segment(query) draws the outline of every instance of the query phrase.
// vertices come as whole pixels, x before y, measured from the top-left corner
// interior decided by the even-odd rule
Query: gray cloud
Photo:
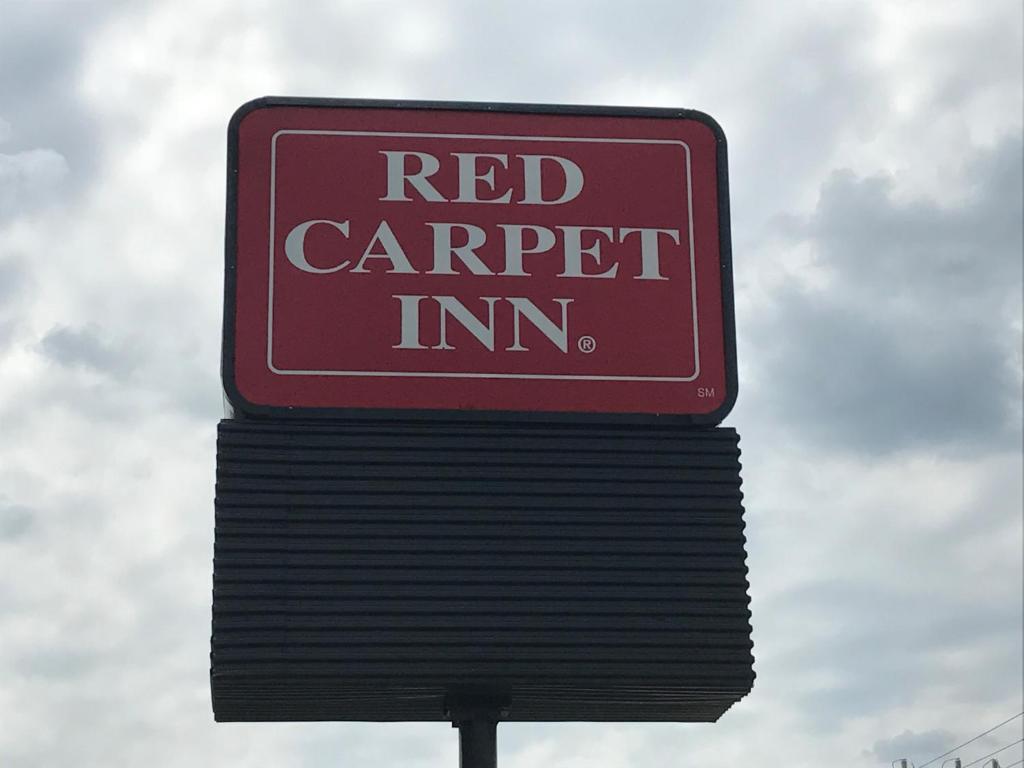
[[[595,84],[616,78],[626,72],[684,77],[708,52],[719,34],[744,9],[745,3],[723,3],[715,7],[669,3],[650,3],[641,11],[629,5],[611,1],[585,2],[578,0],[556,3],[533,0],[514,4],[451,3],[452,21],[456,28],[480,32],[460,39],[458,47],[443,53],[439,81],[456,82],[473,98],[500,99],[559,100],[566,85]],[[687,44],[680,45],[680,34],[685,34]]]
[[[36,513],[28,507],[17,505],[10,505],[0,500],[0,540],[17,540],[29,532],[35,523]]]
[[[33,149],[11,154],[0,153],[0,220],[14,216],[51,200],[58,191],[68,172],[68,164],[62,155],[50,149]]]
[[[934,29],[925,35],[924,47],[930,61],[934,62],[934,73],[925,96],[927,100],[927,113],[934,114],[962,107],[996,85],[1012,86],[1024,63],[1024,26],[1008,22],[1000,15],[960,18],[957,24]]]
[[[723,115],[730,140],[730,170],[733,218],[737,236],[743,237],[743,228],[736,223],[748,222],[795,204],[808,178],[816,178],[843,139],[878,132],[890,98],[888,84],[865,44],[877,31],[878,24],[872,9],[866,5],[807,8],[808,16],[764,19],[762,24],[783,26],[762,51],[731,50],[722,59],[723,68],[728,67],[730,57],[756,56],[756,69],[743,69],[743,81],[733,82],[727,112]],[[715,88],[710,88],[707,96],[715,98]]]
[[[866,755],[888,764],[897,759],[915,756],[936,755],[942,754],[955,744],[955,738],[953,734],[945,730],[940,729],[917,733],[908,729],[893,737],[876,741],[870,751],[865,751]]]
[[[101,330],[94,326],[76,329],[64,326],[52,328],[41,340],[39,347],[42,353],[50,359],[65,367],[90,369],[96,372],[120,378],[130,373],[138,365],[140,358],[140,351],[130,345],[117,345],[103,337]]]
[[[905,202],[894,199],[891,181],[883,177],[859,179],[848,173],[837,173],[823,186],[816,212],[806,219],[791,219],[780,225],[792,245],[811,245],[828,281],[827,288],[809,288],[792,281],[774,297],[774,307],[745,338],[753,367],[768,372],[750,408],[770,408],[779,421],[819,441],[866,451],[883,452],[935,443],[964,450],[1017,444],[1020,392],[1019,343],[1021,264],[1021,138],[1017,136],[972,156],[965,185],[971,197],[963,206],[947,207],[928,200]]]
[[[25,270],[21,263],[12,259],[0,260],[0,310],[14,303],[21,293],[25,278]]]
[[[79,64],[91,37],[124,3],[116,1],[101,3],[57,2],[50,3],[8,2],[3,5],[3,23],[0,27],[0,108],[9,123],[4,151],[18,158],[20,165],[44,166],[46,174],[52,175],[64,159],[72,171],[69,180],[75,188],[80,188],[95,174],[100,162],[100,145],[97,122],[79,93]]]
[[[24,265],[14,258],[0,258],[0,354],[6,351],[10,345],[21,322],[18,310],[26,298],[27,290],[30,283]]]
[[[944,591],[940,598],[926,599],[916,590],[901,590],[897,584],[869,584],[857,573],[851,580],[828,580],[796,590],[765,607],[781,614],[772,622],[785,621],[794,627],[811,626],[804,642],[773,660],[792,671],[792,682],[798,686],[806,679],[808,687],[797,695],[806,730],[833,731],[848,719],[867,716],[876,711],[911,707],[925,689],[954,684],[960,696],[988,709],[1005,701],[1007,681],[1019,680],[1024,671],[1019,655],[1020,609],[1000,602]],[[814,685],[812,681],[826,669],[830,678],[826,686]]]
[[[157,317],[141,324],[129,334],[115,335],[95,325],[79,327],[57,326],[46,333],[36,346],[37,352],[64,370],[63,375],[52,377],[24,392],[16,407],[13,401],[7,414],[0,410],[11,427],[28,428],[34,408],[63,408],[98,420],[124,423],[142,418],[146,412],[172,413],[213,422],[222,414],[222,404],[216,359],[203,359],[204,350],[190,333],[166,334],[164,324],[174,322],[180,311],[163,318],[159,304],[153,311]]]
[[[460,0],[432,3],[429,10],[402,2],[379,3],[374,14],[357,5],[344,6],[329,2],[309,3],[310,12],[332,23],[308,24],[308,14],[278,13],[275,20],[295,66],[290,75],[305,75],[304,90],[322,80],[330,90],[322,95],[357,95],[346,91],[377,83],[408,90],[422,98],[504,101],[566,101],[567,94],[621,75],[624,71],[684,74],[713,46],[717,34],[744,10],[746,3],[722,3],[714,9],[668,3],[648,3],[642,12],[612,0],[551,2],[481,3]],[[375,94],[384,98],[403,95],[392,92]],[[680,45],[680,35],[685,33],[687,45]]]

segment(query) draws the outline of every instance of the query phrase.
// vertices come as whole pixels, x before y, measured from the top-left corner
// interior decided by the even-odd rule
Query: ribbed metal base
[[[497,691],[510,702],[504,720],[713,721],[750,690],[753,679],[737,438],[734,430],[575,425],[468,425],[223,421],[218,440],[211,682],[215,717],[222,721],[339,720],[444,720],[451,690],[479,687]]]

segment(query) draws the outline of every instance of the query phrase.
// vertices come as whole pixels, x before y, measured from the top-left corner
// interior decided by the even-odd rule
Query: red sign
[[[266,99],[243,106],[231,123],[224,379],[229,398],[243,413],[333,415],[359,408],[672,415],[717,424],[736,397],[724,136],[709,117],[688,111]]]

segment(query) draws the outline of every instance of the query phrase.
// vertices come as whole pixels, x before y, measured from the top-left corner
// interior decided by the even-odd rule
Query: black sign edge
[[[734,293],[732,262],[727,143],[723,129],[711,116],[696,109],[579,105],[295,97],[266,96],[248,101],[235,110],[228,124],[226,183],[224,301],[222,329],[221,378],[226,399],[233,409],[233,418],[281,418],[316,420],[405,421],[479,423],[503,422],[581,424],[661,424],[667,426],[718,426],[733,409],[738,393]],[[326,408],[293,406],[269,406],[251,402],[240,393],[234,380],[237,249],[238,140],[241,121],[253,111],[274,107],[408,109],[680,119],[694,120],[707,126],[715,136],[718,203],[719,249],[725,364],[726,392],[722,403],[715,411],[699,414],[683,414],[536,411],[425,409]]]

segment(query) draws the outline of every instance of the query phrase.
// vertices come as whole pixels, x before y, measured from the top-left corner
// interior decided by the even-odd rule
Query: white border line
[[[312,375],[366,377],[423,378],[470,378],[493,379],[679,382],[691,382],[698,378],[700,372],[699,335],[692,196],[691,152],[688,144],[680,140],[576,137],[523,136],[419,133],[282,129],[274,133],[271,140],[269,217],[270,227],[268,285],[267,366],[272,373],[280,375]],[[278,137],[284,135],[379,136],[398,138],[467,139],[595,143],[678,145],[683,147],[686,158],[686,181],[694,352],[695,373],[687,377],[659,376],[632,376],[569,374],[538,374],[442,372],[357,371],[278,369],[272,362],[275,235],[276,154]]]

